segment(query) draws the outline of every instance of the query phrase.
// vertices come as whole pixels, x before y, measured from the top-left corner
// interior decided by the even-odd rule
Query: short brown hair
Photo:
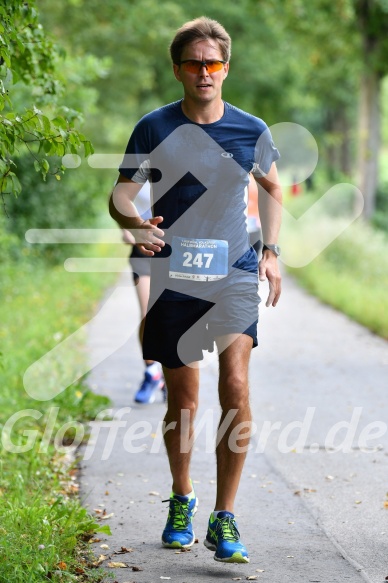
[[[179,65],[184,47],[194,41],[213,39],[218,42],[222,54],[223,60],[229,62],[231,54],[231,38],[222,25],[216,21],[203,16],[195,19],[186,23],[178,29],[169,47],[171,58],[174,64]]]

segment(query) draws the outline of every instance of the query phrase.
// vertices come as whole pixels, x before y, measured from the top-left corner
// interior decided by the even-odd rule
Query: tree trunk
[[[359,125],[358,180],[358,185],[364,197],[364,206],[363,215],[365,219],[370,219],[374,212],[375,208],[376,191],[378,180],[378,162],[380,147],[380,104],[381,78],[377,72],[366,68],[361,79]]]
[[[339,117],[338,121],[338,125],[341,135],[341,142],[339,148],[340,171],[344,175],[350,177],[352,174],[354,167],[352,162],[351,137],[351,128],[348,114],[346,108],[342,107]]]

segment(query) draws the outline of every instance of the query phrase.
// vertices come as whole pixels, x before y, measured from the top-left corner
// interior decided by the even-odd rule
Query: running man
[[[133,230],[139,249],[153,257],[150,298],[143,339],[143,358],[162,362],[168,395],[164,437],[172,476],[172,485],[167,522],[162,535],[162,545],[169,548],[191,547],[195,539],[192,522],[198,503],[190,478],[191,439],[198,402],[199,361],[203,359],[203,351],[217,344],[219,363],[219,379],[218,388],[221,414],[220,425],[227,417],[226,432],[220,432],[216,450],[217,464],[217,494],[204,543],[217,561],[243,563],[249,562],[247,550],[241,540],[234,515],[234,503],[249,443],[251,416],[249,403],[248,370],[251,349],[257,345],[258,297],[257,254],[250,246],[246,220],[249,175],[250,171],[260,186],[260,211],[264,245],[259,270],[259,279],[268,279],[270,290],[266,305],[276,306],[281,292],[281,280],[277,259],[280,252],[277,242],[281,218],[281,194],[275,162],[279,157],[266,123],[222,100],[222,85],[229,72],[231,38],[217,21],[202,17],[186,23],[177,31],[170,47],[174,76],[183,86],[183,99],[149,113],[139,121],[130,137],[119,178],[110,200],[110,213],[122,228]],[[132,201],[146,179],[152,184],[153,218],[142,220]],[[237,434],[236,444],[231,438]]]

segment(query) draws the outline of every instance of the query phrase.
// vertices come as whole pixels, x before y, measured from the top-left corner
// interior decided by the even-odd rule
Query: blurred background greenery
[[[224,86],[224,99],[262,118],[270,125],[282,122],[300,123],[313,134],[319,146],[319,162],[315,175],[322,196],[325,185],[347,180],[359,186],[365,198],[364,219],[385,232],[388,228],[388,3],[384,0],[341,0],[335,3],[324,0],[243,0],[237,4],[211,0],[202,7],[193,1],[160,3],[154,0],[116,0],[106,3],[96,0],[40,0],[38,18],[55,51],[53,75],[62,88],[55,97],[55,106],[81,112],[76,121],[98,152],[123,153],[129,134],[139,117],[156,107],[181,97],[181,86],[173,79],[168,52],[168,44],[176,28],[184,21],[203,13],[222,22],[233,38],[231,72]],[[26,254],[32,251],[23,240],[26,228],[91,226],[105,211],[106,197],[116,176],[116,171],[92,170],[84,161],[78,169],[68,170],[59,182],[49,173],[44,184],[34,166],[34,157],[23,147],[11,156],[17,167],[15,171],[23,191],[16,199],[10,191],[3,196],[5,211],[1,217],[3,258],[9,252],[14,257],[22,245]],[[55,90],[36,92],[33,79],[21,80],[8,88],[12,94],[14,110],[37,103],[49,118]],[[39,248],[52,258],[61,254],[61,249]],[[35,74],[46,65],[44,59],[38,55]],[[286,201],[287,208],[292,209],[292,202]],[[52,156],[44,156],[54,165]]]
[[[25,369],[91,317],[105,289],[114,282],[115,274],[68,274],[63,268],[63,259],[70,256],[125,256],[127,249],[116,246],[27,244],[25,230],[36,228],[64,228],[115,227],[107,212],[107,199],[118,171],[92,169],[84,158],[92,151],[90,140],[96,153],[122,153],[136,121],[148,111],[181,97],[181,88],[173,76],[167,48],[175,30],[185,21],[203,14],[221,21],[233,39],[231,69],[222,94],[227,101],[264,119],[268,125],[292,121],[310,130],[319,146],[319,159],[312,184],[300,183],[297,195],[285,186],[285,208],[296,217],[303,215],[332,185],[347,181],[360,187],[365,199],[364,215],[306,266],[289,270],[313,293],[388,339],[388,44],[388,0],[242,0],[228,3],[221,0],[175,2],[152,0],[44,0],[35,1],[8,0],[0,3],[0,190],[2,206],[0,213],[1,322],[0,337],[1,427],[13,412],[38,405],[25,394],[22,380]],[[78,538],[93,529],[93,521],[79,522],[80,508],[63,493],[54,448],[37,457],[36,449],[21,456],[1,450],[0,492],[11,504],[0,506],[2,567],[0,581],[61,580],[58,563],[87,570],[87,563],[73,557]],[[108,405],[90,392],[80,380],[54,402],[59,408],[58,425],[74,418],[89,419]],[[58,512],[48,536],[59,533],[48,556],[33,550],[42,524],[22,509],[30,504],[48,515],[55,499]],[[64,171],[60,159],[65,152],[84,153],[80,167]],[[29,423],[43,439],[44,421],[53,403],[38,403],[44,420]],[[287,245],[310,245],[292,232],[282,236]],[[12,438],[16,444],[24,443],[24,426],[16,427]],[[336,220],[329,212],[326,221]]]

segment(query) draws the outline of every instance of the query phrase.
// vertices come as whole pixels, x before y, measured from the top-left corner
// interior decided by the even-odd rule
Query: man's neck
[[[217,103],[206,103],[200,104],[192,102],[186,98],[184,98],[181,105],[183,113],[192,121],[199,124],[208,124],[213,123],[221,119],[224,114],[224,103],[221,98]]]

